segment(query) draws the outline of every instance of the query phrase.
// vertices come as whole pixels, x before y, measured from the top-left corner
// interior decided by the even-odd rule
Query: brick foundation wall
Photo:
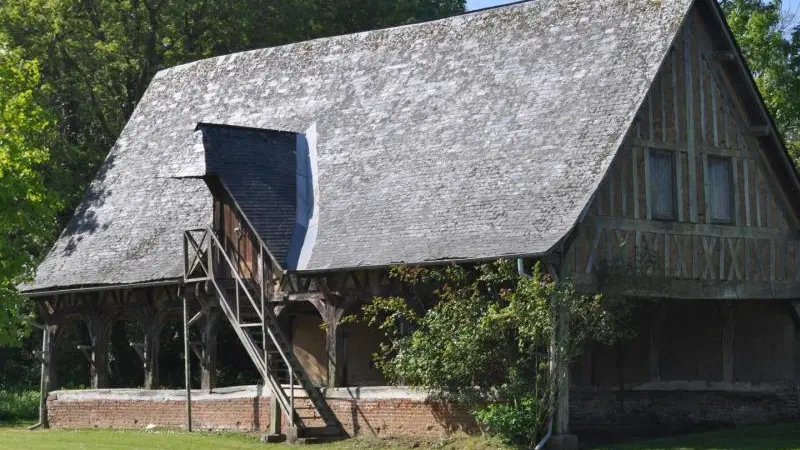
[[[372,435],[385,437],[406,436],[438,438],[455,431],[475,431],[477,425],[466,410],[431,399],[427,394],[400,388],[372,387],[331,389],[325,391],[329,404],[350,435]],[[51,392],[47,401],[50,425],[55,428],[143,428],[151,424],[161,427],[180,428],[185,426],[185,409],[184,392],[177,390],[146,391],[131,389],[59,391]],[[193,390],[192,412],[194,429],[214,430],[267,431],[270,420],[270,396],[254,386],[217,389],[212,395]],[[302,408],[303,400],[299,399],[296,406]]]
[[[798,392],[795,383],[751,385],[746,383],[735,384],[696,382],[658,382],[623,390],[580,388],[573,388],[570,393],[571,412],[571,424],[574,430],[594,433],[614,430],[618,432],[624,430],[634,433],[662,433],[725,426],[738,426],[798,418]]]
[[[798,417],[798,388],[794,383],[753,385],[698,382],[660,382],[640,385],[623,390],[573,387],[570,392],[572,429],[579,434],[646,434],[685,431],[713,427],[770,422]],[[401,388],[379,387],[329,389],[324,392],[330,406],[350,435],[371,435],[385,437],[407,436],[437,438],[455,431],[477,432],[477,427],[467,410],[432,399],[426,394]],[[47,401],[51,426],[58,428],[143,428],[151,424],[168,428],[181,428],[185,426],[185,411],[184,392],[179,390],[148,391],[131,389],[107,390],[57,391],[50,394]],[[212,395],[193,391],[193,425],[195,429],[218,430],[267,431],[270,421],[270,397],[255,386],[217,389]],[[303,416],[303,399],[297,399],[297,406]]]

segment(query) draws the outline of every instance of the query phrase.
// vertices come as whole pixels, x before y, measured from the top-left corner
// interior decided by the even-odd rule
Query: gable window
[[[674,154],[672,151],[658,150],[650,150],[648,162],[651,180],[650,184],[651,214],[652,218],[663,220],[675,220],[675,203]]]
[[[709,156],[707,161],[708,167],[709,186],[708,191],[709,198],[708,198],[711,222],[719,224],[731,224],[734,222],[733,211],[733,202],[732,169],[731,158],[725,157]]]

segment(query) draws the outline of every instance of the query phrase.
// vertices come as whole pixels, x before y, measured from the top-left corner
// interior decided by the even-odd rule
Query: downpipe
[[[542,439],[538,442],[534,448],[534,450],[542,450],[552,435],[553,427],[553,418],[551,415],[548,420],[547,430],[545,434]]]
[[[542,439],[538,442],[534,448],[534,450],[542,450],[552,435],[553,427],[553,417],[549,416],[547,424],[547,430],[545,434]],[[529,279],[531,275],[525,271],[524,260],[523,258],[517,258],[517,266],[518,274]]]

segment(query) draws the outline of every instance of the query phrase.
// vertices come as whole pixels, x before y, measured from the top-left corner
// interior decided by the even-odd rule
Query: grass
[[[296,449],[299,447],[286,444],[274,444],[266,445],[260,442],[257,436],[238,433],[188,433],[177,431],[127,431],[100,429],[82,430],[46,430],[28,431],[23,428],[0,428],[0,448],[27,450],[105,450],[140,449],[145,448],[149,450],[162,449],[219,450],[269,449],[280,450]],[[405,440],[385,441],[374,439],[357,439],[314,445],[308,448],[316,450],[370,450],[389,449],[393,450],[430,449],[453,450],[457,449],[478,450],[497,450],[503,447],[497,443],[488,439],[468,437],[457,437],[431,442],[416,440]]]
[[[298,447],[281,444],[273,444],[266,446],[258,441],[257,436],[234,433],[187,433],[176,431],[120,431],[100,429],[90,430],[45,430],[30,432],[22,428],[0,428],[0,447],[24,450],[78,450],[105,449],[116,450],[145,448],[149,450],[165,449],[218,450],[261,449],[286,450]],[[745,428],[688,435],[614,446],[596,447],[591,450],[800,450],[800,423],[786,423],[775,425]],[[480,438],[456,437],[432,442],[417,440],[382,441],[373,439],[358,439],[315,445],[308,448],[316,450],[389,450],[430,449],[453,450],[459,449],[472,450],[500,450],[502,446],[491,440]]]

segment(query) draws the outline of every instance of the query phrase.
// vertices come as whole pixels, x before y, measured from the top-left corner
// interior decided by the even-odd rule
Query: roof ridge
[[[467,11],[450,16],[437,19],[400,25],[389,26],[349,33],[326,36],[267,47],[263,47],[204,58],[160,70],[155,74],[153,80],[176,73],[191,67],[199,63],[238,57],[251,53],[274,51],[281,49],[289,49],[296,46],[324,41],[329,41],[346,38],[359,37],[374,33],[430,26],[449,21],[462,20],[466,17],[492,13],[498,10],[516,8],[542,0],[518,0],[511,3],[498,5]]]

